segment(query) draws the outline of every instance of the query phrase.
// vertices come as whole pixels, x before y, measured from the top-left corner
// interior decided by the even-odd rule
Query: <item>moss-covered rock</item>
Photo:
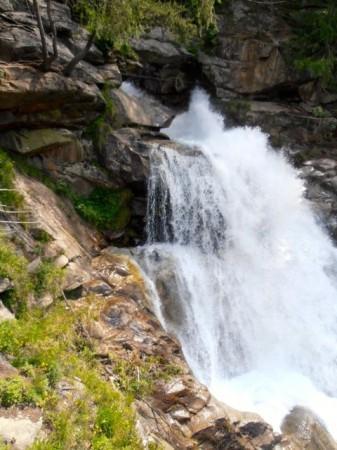
[[[0,135],[0,146],[9,150],[17,152],[22,154],[29,155],[39,154],[48,150],[53,150],[62,149],[62,151],[66,150],[70,154],[69,158],[73,155],[72,159],[80,159],[83,153],[82,145],[74,133],[66,129],[61,129],[43,128],[45,129],[29,130],[25,129],[18,131],[9,131]]]

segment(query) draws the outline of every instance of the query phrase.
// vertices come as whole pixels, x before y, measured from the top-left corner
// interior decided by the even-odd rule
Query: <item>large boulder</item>
[[[282,431],[291,441],[292,445],[291,450],[337,450],[337,444],[334,440],[318,417],[311,410],[298,406],[296,406],[285,418],[281,427]]]
[[[332,238],[336,241],[337,237],[337,159],[327,158],[319,158],[306,161],[300,171],[300,175],[306,182],[306,196],[311,202],[314,211],[318,220],[324,228],[326,228]]]
[[[105,103],[97,87],[74,79],[66,78],[54,72],[42,73],[30,67],[14,64],[0,64],[0,129],[16,127],[53,127],[58,126],[71,128],[85,125],[96,118],[100,111],[104,109]]]
[[[17,152],[26,155],[32,155],[41,153],[50,150],[56,151],[61,150],[71,154],[77,154],[81,155],[83,152],[81,144],[74,133],[66,129],[49,129],[27,130],[24,129],[19,131],[10,131],[0,134],[0,146],[5,149]]]
[[[128,83],[124,83],[120,89],[111,90],[110,94],[115,109],[114,113],[114,124],[121,126],[143,126],[158,129],[169,126],[174,117],[174,112],[163,105],[158,101],[144,92],[138,90]]]
[[[19,409],[15,407],[10,409],[0,408],[0,439],[5,446],[5,448],[11,448],[14,450],[24,450],[30,448],[41,432],[43,425],[42,411],[38,408],[32,408],[28,407]]]
[[[106,133],[102,138],[99,147],[100,158],[102,164],[110,173],[113,180],[124,186],[133,185],[137,187],[144,193],[147,185],[150,172],[150,162],[153,152],[170,151],[174,151],[182,153],[185,155],[194,156],[201,153],[197,148],[192,148],[169,140],[167,136],[158,132],[143,128],[122,128],[117,130]]]

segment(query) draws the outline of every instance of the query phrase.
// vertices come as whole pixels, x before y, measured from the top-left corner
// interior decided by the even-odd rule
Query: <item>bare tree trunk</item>
[[[63,71],[64,75],[66,76],[70,76],[75,67],[81,60],[85,58],[85,57],[88,53],[94,41],[96,33],[95,32],[95,31],[90,34],[90,35],[88,40],[86,46],[77,53],[74,57],[66,66]]]
[[[33,0],[33,4],[39,29],[42,47],[43,65],[44,68],[46,68],[48,59],[48,51],[45,32],[41,16],[38,0]]]
[[[58,55],[57,38],[57,32],[55,24],[52,17],[51,8],[51,0],[47,0],[47,12],[49,23],[50,28],[52,33],[53,45],[53,54],[49,57],[45,30],[44,27],[38,2],[38,0],[33,0],[33,3],[37,21],[40,34],[42,49],[43,62],[42,66],[44,71],[48,71],[50,69],[51,65],[55,59],[57,59]]]

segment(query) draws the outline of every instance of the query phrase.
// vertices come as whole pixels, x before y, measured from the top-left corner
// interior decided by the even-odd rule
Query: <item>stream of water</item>
[[[198,88],[193,94],[188,112],[179,115],[165,132],[174,140],[191,147],[197,146],[201,152],[193,156],[165,147],[153,150],[149,187],[147,269],[150,276],[155,270],[155,259],[166,257],[168,267],[173,267],[175,282],[175,301],[168,305],[157,304],[157,313],[164,326],[179,338],[186,358],[196,377],[208,386],[214,396],[237,409],[257,412],[277,430],[283,418],[294,405],[302,405],[310,408],[320,416],[337,440],[337,251],[323,228],[317,221],[304,194],[304,184],[295,170],[281,153],[273,151],[268,144],[266,135],[256,128],[225,129],[222,117],[211,109],[208,96]]]

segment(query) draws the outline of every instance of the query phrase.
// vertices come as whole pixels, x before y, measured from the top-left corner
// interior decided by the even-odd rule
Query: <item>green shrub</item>
[[[310,8],[299,8],[293,15],[294,22],[295,37],[292,42],[292,46],[295,54],[295,66],[300,70],[306,70],[314,77],[321,79],[324,86],[327,87],[337,89],[337,84],[335,76],[337,68],[337,5],[335,0],[313,0]],[[296,2],[300,5],[298,0]]]
[[[13,284],[13,289],[2,294],[3,303],[12,311],[18,313],[22,312],[25,308],[27,298],[32,289],[32,282],[28,273],[28,261],[22,256],[18,256],[13,245],[9,240],[0,237],[0,278],[7,278],[11,280]]]
[[[2,150],[0,150],[0,189],[15,189],[15,182],[14,184],[15,176],[14,167],[12,162],[6,153]],[[11,207],[15,209],[20,209],[23,204],[23,196],[19,192],[15,191],[0,191],[0,203]]]
[[[37,270],[33,276],[34,290],[37,295],[40,296],[48,292],[55,297],[59,296],[61,292],[62,287],[62,283],[64,276],[64,270],[55,266],[54,262],[47,260],[43,260],[40,264]]]
[[[83,218],[100,229],[118,231],[124,229],[129,222],[131,213],[128,205],[132,197],[130,190],[113,190],[105,188],[95,188],[88,197],[78,197],[75,202],[75,208]]]
[[[0,381],[0,405],[3,407],[8,407],[21,405],[35,404],[34,400],[35,394],[34,394],[32,386],[30,386],[28,381],[21,377],[12,377],[14,378],[2,379]]]
[[[149,356],[143,359],[135,359],[128,361],[121,359],[116,359],[114,367],[114,372],[117,378],[117,383],[122,391],[134,398],[139,398],[149,395],[153,391],[156,380],[168,380],[172,377],[180,373],[180,367],[165,362],[159,357]]]

